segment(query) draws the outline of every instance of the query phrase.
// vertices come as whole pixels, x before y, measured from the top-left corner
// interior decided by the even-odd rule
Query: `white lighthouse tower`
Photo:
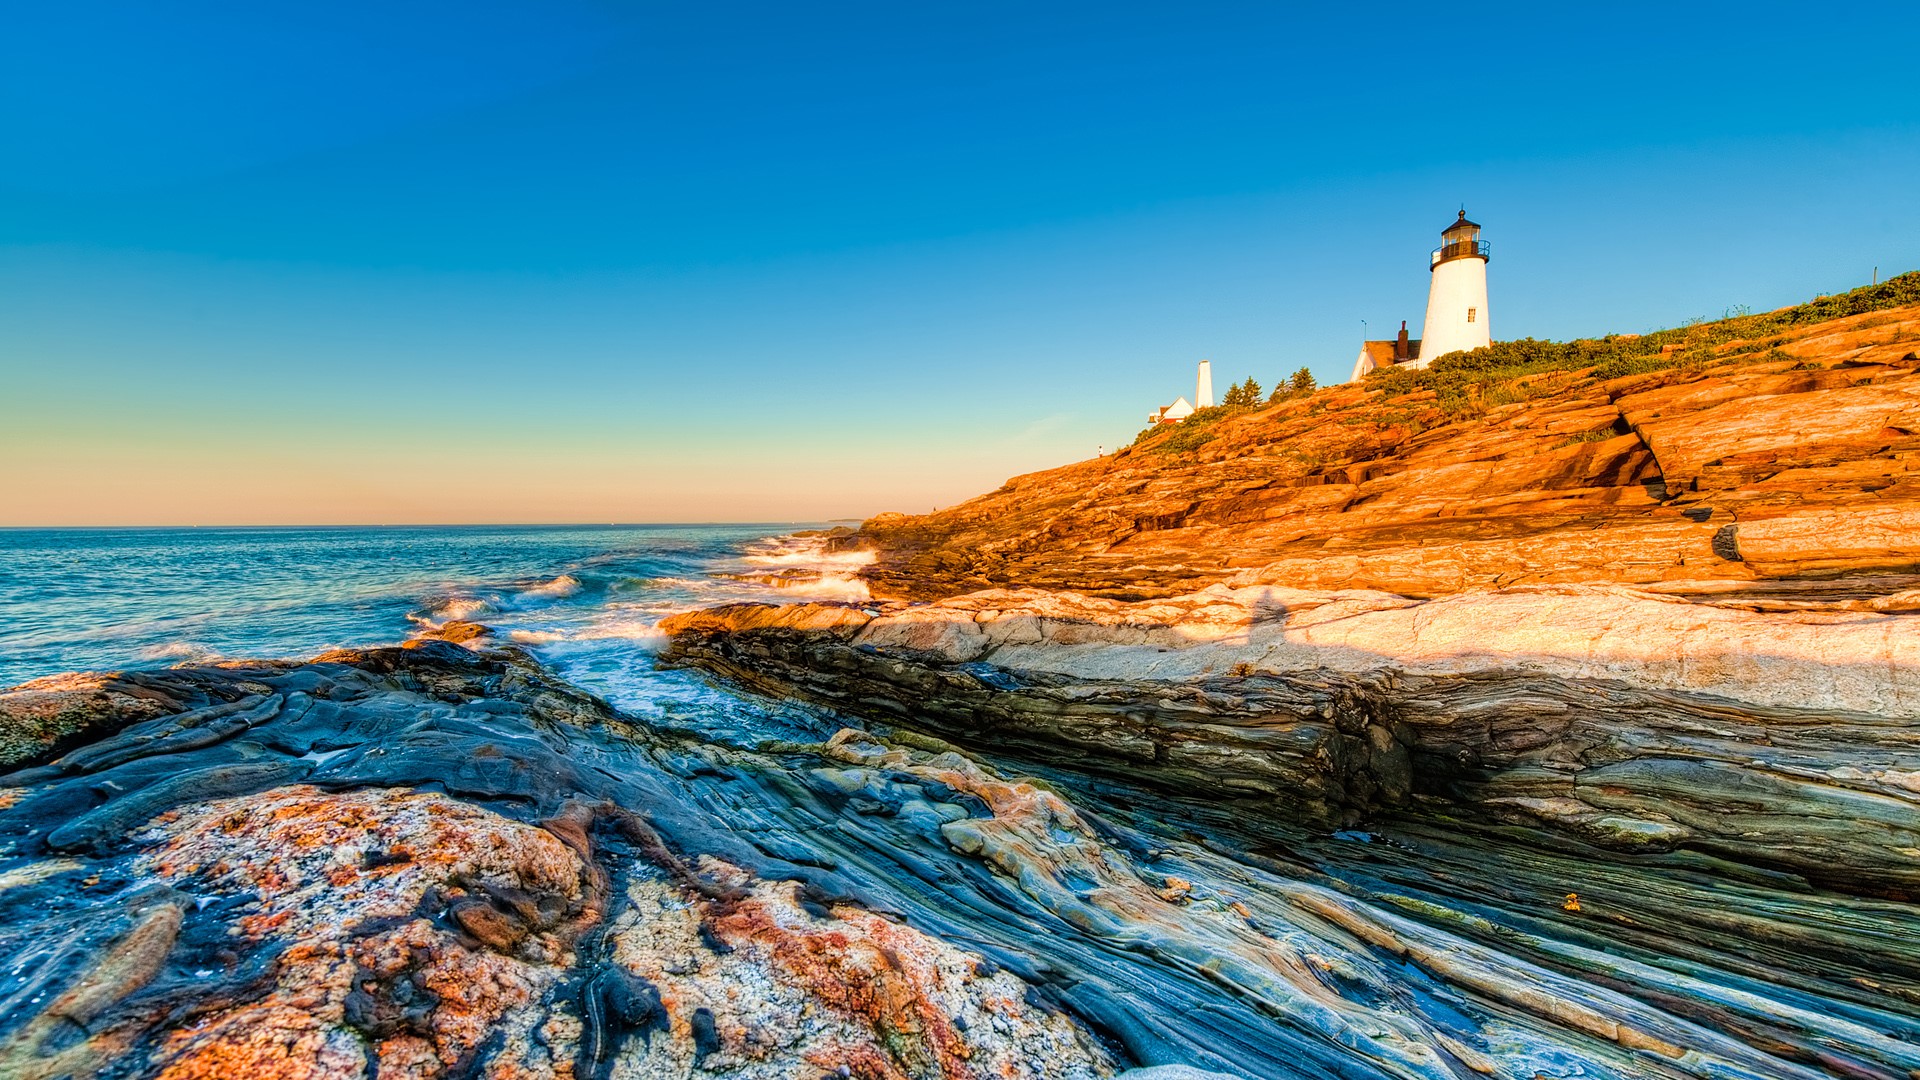
[[[1407,366],[1422,367],[1450,352],[1480,348],[1490,344],[1486,266],[1489,259],[1489,246],[1479,239],[1481,226],[1468,220],[1462,208],[1456,221],[1442,231],[1443,244],[1432,252],[1430,289],[1418,360]]]
[[[1214,403],[1211,374],[1210,361],[1202,360],[1198,362],[1196,385],[1195,408],[1206,408],[1213,407]]]

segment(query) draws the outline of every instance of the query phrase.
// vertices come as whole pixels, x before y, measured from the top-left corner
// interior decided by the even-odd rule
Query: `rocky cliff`
[[[1157,432],[1110,456],[1014,478],[994,492],[927,516],[882,515],[866,523],[856,541],[879,553],[866,575],[877,594],[927,599],[985,588],[1033,586],[1131,599],[1176,595],[1216,583],[1374,589],[1419,597],[1520,584],[1615,582],[1691,594],[1733,592],[1776,597],[1868,595],[1920,584],[1920,303],[1907,303],[1820,322],[1821,305],[1711,324],[1642,339],[1573,344],[1550,357],[1480,367],[1465,353],[1421,376],[1393,372],[1246,411],[1220,412]],[[1920,275],[1905,275],[1852,303],[1866,308],[1920,293]],[[1585,352],[1616,356],[1611,363],[1580,363]]]
[[[779,609],[746,606],[673,618],[670,657],[764,687],[967,743],[1250,803],[1248,811],[1335,826],[1417,811],[1513,822],[1618,851],[1693,849],[1866,893],[1913,894],[1920,743],[1920,337],[1920,274],[1809,306],[1630,341],[1504,346],[1250,410],[1152,432],[1118,455],[1012,480],[1001,490],[924,518],[879,517],[837,543],[873,547],[875,589],[914,599]]]
[[[1211,412],[1104,458],[1016,478],[995,492],[928,516],[883,515],[828,543],[871,550],[872,602],[729,606],[667,619],[668,659],[773,695],[858,715],[894,738],[1005,758],[1065,785],[1108,814],[1182,822],[1238,860],[1277,850],[1322,872],[1340,862],[1317,838],[1358,838],[1382,868],[1406,855],[1458,897],[1497,896],[1542,871],[1567,884],[1561,911],[1578,920],[1629,890],[1643,907],[1587,941],[1611,959],[1577,968],[1548,944],[1526,986],[1569,975],[1690,1018],[1767,1056],[1711,1066],[1706,1041],[1662,1038],[1640,1021],[1582,1022],[1586,1007],[1479,983],[1491,958],[1458,945],[1423,951],[1376,923],[1340,922],[1372,947],[1405,960],[1405,986],[1433,979],[1635,1049],[1616,1074],[1920,1075],[1905,1056],[1857,1057],[1915,1016],[1920,990],[1875,982],[1875,1022],[1801,1050],[1717,1005],[1731,992],[1780,1001],[1785,979],[1708,957],[1724,949],[1810,964],[1864,904],[1866,924],[1888,930],[1914,914],[1920,879],[1920,356],[1920,275],[1877,292],[1633,340],[1504,347],[1248,410]],[[1907,971],[1911,947],[1896,932],[1862,943],[1865,969]],[[1504,909],[1474,924],[1483,941],[1518,942],[1526,918]],[[1451,1059],[1472,1073],[1546,1076],[1499,1054]],[[1685,970],[1699,979],[1657,990],[1640,978]],[[1452,908],[1393,892],[1424,919]],[[1832,970],[1801,988],[1866,985]],[[1279,1010],[1293,1024],[1312,1011],[1296,1001]],[[1278,886],[1299,903],[1314,902],[1299,883]],[[1230,968],[1230,949],[1202,961]]]

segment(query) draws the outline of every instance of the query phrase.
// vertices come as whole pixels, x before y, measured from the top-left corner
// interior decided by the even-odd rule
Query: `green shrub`
[[[1222,419],[1238,410],[1219,405],[1195,410],[1191,415],[1174,425],[1166,437],[1150,444],[1147,448],[1156,453],[1171,454],[1190,452],[1215,439],[1215,433],[1210,429]]]

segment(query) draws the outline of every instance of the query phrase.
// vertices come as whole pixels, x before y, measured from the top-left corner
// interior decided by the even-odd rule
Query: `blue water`
[[[0,530],[0,687],[67,671],[145,668],[226,658],[303,658],[330,648],[396,643],[448,619],[465,618],[492,626],[563,674],[631,708],[649,712],[658,686],[651,674],[658,619],[671,612],[731,599],[803,598],[731,576],[812,567],[817,561],[806,546],[783,545],[778,538],[794,526],[718,526],[269,528],[81,530]],[[845,595],[845,579],[830,579],[812,588],[818,595]]]

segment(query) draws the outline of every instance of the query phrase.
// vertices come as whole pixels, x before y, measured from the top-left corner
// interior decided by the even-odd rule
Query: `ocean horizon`
[[[865,593],[830,573],[774,588],[753,576],[773,564],[792,570],[795,554],[775,550],[775,538],[830,522],[741,524],[260,526],[11,528],[0,532],[0,607],[11,613],[0,629],[0,686],[81,670],[127,670],[245,658],[303,658],[331,649],[395,644],[452,618],[484,617],[502,633],[564,670],[587,654],[604,670],[650,657],[655,621],[675,611],[726,600]]]

